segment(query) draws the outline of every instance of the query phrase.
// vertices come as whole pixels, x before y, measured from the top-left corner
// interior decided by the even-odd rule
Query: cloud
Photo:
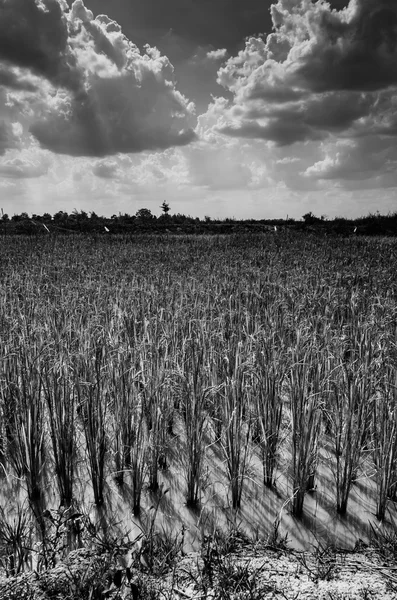
[[[308,88],[319,92],[333,90],[353,90],[368,91],[381,89],[397,83],[397,6],[393,0],[351,0],[347,8],[339,12],[329,10],[329,5],[320,3],[311,11],[313,18],[308,22],[307,31],[309,35],[309,44],[302,44],[298,53],[295,73],[291,76],[300,84],[305,84]],[[282,26],[286,29],[294,23],[294,16],[284,10],[282,14],[286,19]],[[303,2],[303,8],[307,9],[307,2]],[[277,15],[277,8],[272,9]],[[281,1],[281,6],[286,3]]]
[[[223,49],[219,49],[210,51],[207,52],[206,57],[211,60],[217,61],[218,60],[224,60],[226,57],[228,53],[226,49],[224,47]]]
[[[262,139],[276,142],[279,146],[288,145],[298,141],[314,140],[322,139],[323,135],[310,126],[306,123],[297,121],[293,117],[282,119],[277,118],[269,119],[264,126],[259,123],[251,120],[241,124],[238,123],[218,128],[221,133],[234,137],[242,137],[256,139]]]
[[[17,130],[15,126],[8,122],[4,120],[0,120],[0,155],[3,155],[7,150],[19,147],[20,143],[20,138]]]
[[[94,165],[92,169],[93,174],[99,177],[106,179],[112,179],[117,177],[119,173],[117,163],[113,161],[100,161]]]
[[[0,0],[0,60],[4,61],[6,65],[16,66],[28,69],[33,73],[44,77],[56,85],[65,86],[73,90],[78,84],[79,77],[76,70],[75,59],[68,44],[68,28],[67,19],[64,12],[68,5],[62,0],[41,0],[37,2],[33,0]]]
[[[280,0],[271,7],[274,30],[273,34],[248,39],[244,49],[236,56],[230,58],[218,72],[218,82],[234,95],[218,124],[218,130],[226,135],[263,139],[282,145],[313,140],[321,140],[337,133],[354,137],[376,132],[397,135],[396,107],[394,99],[397,87],[397,3],[393,0],[351,0],[348,6],[341,10],[332,10],[329,4],[323,0],[314,3],[310,0]]]
[[[20,179],[40,177],[48,172],[48,165],[44,163],[40,164],[24,159],[18,158],[15,158],[0,162],[0,177],[15,179]]]
[[[156,48],[146,47],[143,53],[123,35],[120,26],[105,15],[101,15],[94,19],[92,12],[86,9],[82,0],[75,0],[69,12],[64,0],[16,0],[12,2],[0,0],[0,57],[12,71],[6,70],[9,87],[20,90],[27,89],[21,74],[18,80],[15,67],[46,79],[51,85],[49,89],[43,88],[33,103],[26,95],[25,106],[29,106],[30,131],[42,147],[57,153],[75,156],[102,156],[162,149],[188,144],[196,138],[192,128],[194,107],[176,88],[173,65]]]
[[[29,77],[24,77],[18,69],[7,68],[6,66],[0,64],[0,86],[7,88],[11,88],[17,90],[21,90],[33,92],[37,90],[37,85],[35,85]]]
[[[333,180],[350,189],[354,187],[353,181],[357,181],[357,187],[361,188],[364,181],[368,185],[368,180],[374,179],[380,187],[390,187],[392,181],[397,186],[396,166],[397,162],[397,149],[394,139],[390,137],[381,137],[372,135],[352,140],[342,140],[330,145],[323,145],[323,158],[312,165],[305,170],[304,176],[316,180]]]

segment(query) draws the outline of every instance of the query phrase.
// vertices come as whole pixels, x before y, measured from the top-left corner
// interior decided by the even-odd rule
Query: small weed
[[[397,558],[397,529],[388,530],[384,527],[378,526],[370,523],[371,530],[370,539],[370,545],[379,552],[382,557],[386,558]]]
[[[336,553],[335,547],[331,544],[323,545],[319,544],[315,549],[312,555],[312,561],[308,562],[307,558],[305,553],[298,554],[297,557],[301,565],[305,568],[313,582],[316,583],[319,581],[329,581],[334,577],[337,566]]]
[[[283,537],[280,533],[280,529],[282,512],[288,503],[289,503],[290,499],[287,499],[282,506],[279,513],[274,520],[272,530],[267,540],[267,545],[273,549],[282,550],[286,552],[288,543],[288,531]]]
[[[16,515],[10,511],[7,512],[0,506],[0,563],[7,576],[14,576],[24,571],[26,563],[30,554],[28,540],[29,542],[32,527],[27,518],[27,513],[23,506],[18,505]]]

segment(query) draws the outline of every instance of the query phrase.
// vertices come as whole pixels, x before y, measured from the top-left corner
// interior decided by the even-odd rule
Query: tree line
[[[339,217],[329,219],[325,216],[317,217],[312,212],[306,213],[300,221],[291,218],[281,219],[250,219],[238,220],[234,218],[216,219],[206,216],[202,219],[178,213],[171,214],[169,205],[165,200],[160,207],[163,212],[158,216],[154,215],[149,208],[141,208],[133,215],[126,213],[115,214],[110,217],[100,216],[93,211],[89,213],[75,210],[71,213],[59,211],[52,215],[48,213],[30,215],[24,212],[10,216],[2,211],[0,222],[0,234],[21,234],[76,233],[111,234],[148,232],[159,233],[228,233],[243,231],[266,231],[278,233],[284,230],[291,230],[328,235],[397,235],[397,213],[384,215],[377,213],[354,219]]]

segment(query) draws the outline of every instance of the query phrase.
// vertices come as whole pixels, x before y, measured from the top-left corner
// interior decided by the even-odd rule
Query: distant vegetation
[[[237,220],[233,218],[213,219],[207,216],[201,219],[181,214],[170,214],[170,205],[164,201],[161,206],[162,214],[157,217],[148,208],[141,208],[133,215],[119,213],[110,217],[99,216],[94,212],[74,211],[70,213],[60,211],[52,215],[48,213],[29,215],[25,212],[13,215],[2,214],[0,221],[0,234],[25,234],[32,235],[54,233],[121,233],[125,234],[139,232],[152,233],[234,233],[252,231],[278,231],[285,229],[323,235],[364,235],[375,236],[380,235],[397,236],[397,213],[382,215],[378,213],[354,219],[339,217],[329,219],[325,216],[317,217],[311,212],[303,215],[302,220],[284,219]]]

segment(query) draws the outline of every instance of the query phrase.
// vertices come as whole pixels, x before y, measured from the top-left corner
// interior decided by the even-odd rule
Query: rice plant
[[[40,351],[33,347],[33,351],[30,356],[25,347],[17,347],[14,352],[9,354],[4,362],[4,384],[1,389],[3,405],[6,409],[6,428],[8,432],[9,453],[10,461],[14,468],[16,475],[24,478],[30,505],[36,517],[42,536],[45,526],[42,517],[45,499],[44,494],[45,444],[43,387],[39,364],[40,356]]]
[[[331,423],[331,432],[334,442],[336,462],[335,470],[337,511],[341,514],[345,514],[352,485],[356,478],[364,446],[368,443],[370,435],[370,421],[374,391],[375,391],[374,370],[376,366],[375,357],[372,351],[370,334],[368,328],[364,328],[353,342],[353,347],[348,349],[348,354],[338,368],[334,370],[331,382],[331,409],[327,412]]]
[[[376,513],[377,518],[381,521],[385,519],[389,493],[395,485],[395,468],[397,457],[397,373],[392,365],[386,365],[379,392],[374,399],[372,406],[373,411],[372,416],[373,435],[374,445],[374,460],[377,472],[377,481],[378,491]]]
[[[186,505],[193,508],[198,506],[200,502],[201,480],[204,456],[204,440],[207,417],[208,399],[211,389],[206,384],[204,374],[204,347],[192,343],[183,365],[184,371],[180,376],[181,411],[182,411],[186,434],[186,458],[185,462],[187,489],[186,494]]]
[[[323,404],[322,389],[321,357],[315,348],[310,347],[299,349],[297,353],[293,355],[293,361],[288,374],[288,383],[292,424],[291,442],[292,450],[292,468],[293,490],[292,513],[299,518],[303,512],[304,497],[308,488],[309,479],[313,480],[316,469],[318,453],[318,443],[322,418],[322,408]]]
[[[169,378],[166,367],[167,357],[166,352],[160,344],[151,343],[141,348],[141,365],[143,389],[142,395],[143,409],[145,413],[148,436],[147,456],[149,489],[154,492],[159,489],[159,467],[161,462],[166,460],[166,453],[168,432],[167,427],[169,420],[172,403],[169,396]],[[147,330],[150,339],[156,340],[156,333],[153,331],[153,339]]]
[[[222,404],[223,432],[222,445],[230,487],[232,509],[240,509],[242,494],[247,470],[249,454],[249,443],[251,427],[251,418],[247,419],[249,398],[247,385],[248,375],[247,365],[243,360],[241,353],[241,345],[237,344],[232,353],[224,358],[223,371],[223,388],[219,395],[218,399]]]
[[[270,488],[274,486],[274,481],[277,464],[280,441],[280,431],[283,408],[282,389],[285,367],[280,356],[274,355],[274,349],[270,345],[256,352],[252,392],[255,404],[254,408],[257,430],[256,440],[260,447],[263,470],[263,479],[264,485]]]
[[[117,359],[112,365],[111,398],[112,424],[114,457],[116,468],[115,479],[119,486],[123,486],[125,481],[125,475],[130,473],[132,490],[132,509],[135,516],[140,515],[142,491],[148,470],[149,451],[148,447],[149,437],[142,396],[139,384],[139,374],[133,373],[130,359],[118,355]]]
[[[110,369],[110,389],[112,421],[112,442],[115,465],[116,468],[115,477],[116,482],[121,486],[123,485],[126,472],[131,468],[131,449],[134,445],[136,436],[135,425],[135,410],[136,406],[139,401],[138,396],[139,392],[136,380],[136,376],[133,371],[132,360],[129,353],[126,354],[120,351],[112,358]]]
[[[51,441],[54,459],[55,472],[61,505],[68,507],[72,505],[75,473],[76,455],[75,422],[76,394],[70,369],[64,357],[60,356],[59,362],[52,364],[47,362],[43,367],[42,377],[44,394],[46,401]]]
[[[23,505],[18,504],[8,508],[8,510],[0,506],[0,563],[5,572],[7,577],[13,577],[24,571],[28,565],[30,554],[32,526],[29,519],[26,509]]]
[[[78,409],[80,413],[86,444],[86,449],[88,457],[95,504],[100,507],[104,502],[105,462],[108,447],[107,424],[107,418],[109,399],[107,376],[105,368],[106,348],[103,342],[99,338],[92,357],[81,356],[77,357],[74,365],[75,379],[75,385],[78,403]]]

